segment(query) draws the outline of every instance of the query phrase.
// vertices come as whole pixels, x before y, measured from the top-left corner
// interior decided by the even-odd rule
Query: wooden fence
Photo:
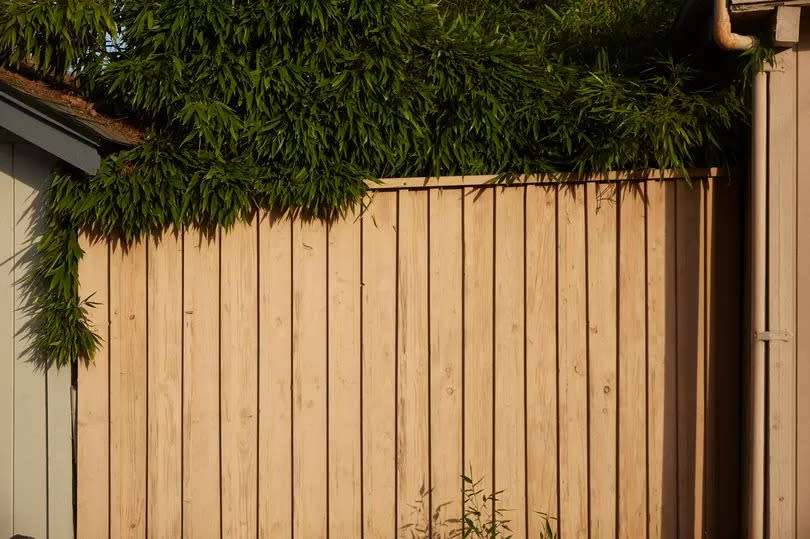
[[[526,181],[510,187],[496,187],[481,178],[448,178],[438,181],[392,180],[376,188],[364,213],[328,223],[265,215],[208,237],[192,229],[128,247],[84,240],[86,254],[80,270],[82,291],[101,305],[89,313],[104,343],[94,365],[78,374],[77,537],[398,537],[429,524],[442,538],[460,526],[451,521],[462,513],[462,472],[484,478],[484,490],[504,489],[501,499],[515,537],[539,537],[539,510],[557,516],[561,537],[733,537],[740,532],[740,406],[742,259],[740,192],[733,179],[706,171],[694,181],[642,179],[563,184]]]
[[[0,133],[0,351],[0,480],[0,539],[18,535],[42,538],[67,539],[73,535],[73,471],[71,437],[71,369],[49,369],[45,372],[34,363],[28,351],[30,344],[30,297],[22,281],[36,253],[32,241],[42,231],[43,198],[55,159],[33,146]]]

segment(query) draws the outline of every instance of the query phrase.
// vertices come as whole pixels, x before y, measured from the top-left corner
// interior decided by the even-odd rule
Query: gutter
[[[713,34],[716,44],[723,49],[739,51],[744,50],[748,50],[756,46],[760,42],[757,38],[752,36],[737,34],[732,32],[730,15],[726,0],[714,0],[714,13]]]

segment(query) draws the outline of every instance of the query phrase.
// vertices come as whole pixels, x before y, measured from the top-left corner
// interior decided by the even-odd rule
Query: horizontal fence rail
[[[328,223],[263,213],[211,236],[192,228],[126,247],[82,238],[81,291],[99,305],[89,313],[103,344],[93,366],[80,368],[78,382],[77,537],[108,537],[449,537],[463,511],[462,473],[480,480],[483,492],[497,491],[514,537],[540,537],[543,511],[563,537],[649,537],[736,536],[739,532],[741,260],[739,187],[729,176],[692,179],[519,183],[506,187],[479,181],[392,180],[372,192],[364,211]]]

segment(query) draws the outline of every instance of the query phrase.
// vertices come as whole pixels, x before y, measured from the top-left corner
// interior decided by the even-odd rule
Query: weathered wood
[[[617,395],[619,395],[617,383],[617,269],[617,216],[618,196],[616,184],[589,184],[587,190],[588,329],[589,345],[588,353],[589,363],[589,462],[590,470],[589,493],[591,534],[595,537],[615,537],[617,529],[616,517],[617,467]]]
[[[14,262],[15,258],[14,231],[15,226],[13,160],[13,144],[3,143],[0,147],[0,346],[2,351],[0,363],[0,471],[0,511],[0,536],[9,537],[13,536],[14,483],[14,372],[15,368],[14,339],[15,297]]]
[[[588,505],[588,491],[587,368],[587,333],[585,234],[584,188],[580,186],[560,186],[558,193],[558,350],[559,448],[559,459],[560,535],[567,537],[580,537],[587,535],[589,526]]]
[[[293,279],[292,300],[293,322],[293,519],[295,537],[327,537],[327,529],[327,364],[327,239],[325,222],[304,220],[295,222],[293,229]]]
[[[462,483],[461,476],[464,471],[462,430],[463,420],[462,408],[463,390],[463,226],[462,203],[463,191],[459,189],[431,190],[429,219],[430,299],[430,405],[431,415],[430,450],[432,501],[432,512],[438,511],[442,534],[462,527],[458,522],[462,515]]]
[[[182,383],[183,361],[183,246],[181,234],[166,230],[161,236],[148,242],[148,343],[149,349],[148,390],[148,506],[147,533],[149,537],[171,537],[178,538],[182,536],[182,420],[183,400]]]
[[[422,191],[402,191],[399,195],[398,232],[397,333],[397,520],[398,534],[406,535],[427,525],[430,521],[430,433],[430,395],[428,325],[428,192]]]
[[[556,258],[557,240],[557,187],[527,187],[526,198],[526,385],[527,509],[529,518],[527,537],[541,537],[543,521],[535,512],[543,512],[555,519],[558,515],[557,498],[558,487],[557,468],[558,447],[557,382],[557,318],[556,307],[557,293],[556,284],[557,262]],[[552,520],[553,529],[558,528]]]
[[[292,472],[292,330],[292,220],[277,214],[263,215],[259,230],[259,418],[259,535],[263,538],[292,537]]]
[[[398,193],[375,193],[369,209],[363,214],[362,245],[363,298],[362,303],[362,388],[363,484],[363,531],[365,537],[392,537],[397,535],[396,522],[396,364],[397,223]]]
[[[220,388],[222,537],[256,537],[257,531],[258,511],[257,507],[258,475],[257,467],[258,363],[258,285],[257,218],[248,223],[239,222],[222,234],[221,242],[220,321],[220,362],[221,384]]]
[[[109,247],[104,240],[92,241],[83,233],[80,237],[80,245],[84,253],[79,265],[80,285],[80,298],[93,302],[95,306],[88,310],[88,323],[99,338],[99,345],[91,365],[78,365],[76,485],[76,537],[109,537],[109,462],[110,439],[109,408],[109,314]]]
[[[361,297],[361,234],[359,214],[352,212],[344,219],[337,219],[330,223],[328,235],[329,297],[328,317],[329,351],[328,355],[329,405],[329,537],[360,537],[362,533],[361,435],[358,426],[361,420],[361,378],[360,347],[361,325],[360,309]]]
[[[521,187],[496,188],[495,197],[495,292],[494,323],[495,329],[494,400],[495,442],[494,455],[495,469],[494,474],[495,490],[505,490],[500,496],[501,507],[509,510],[510,529],[515,536],[522,537],[526,535],[525,458],[525,312],[524,204],[525,188]]]
[[[110,265],[110,455],[111,535],[115,537],[138,537],[146,535],[147,455],[147,255],[145,242],[124,246],[117,244],[112,247]]]
[[[191,227],[184,232],[183,289],[183,393],[184,397],[183,418],[183,537],[188,538],[219,538],[221,533],[220,496],[220,374],[219,355],[220,331],[220,245],[218,232],[210,235],[202,230]]]

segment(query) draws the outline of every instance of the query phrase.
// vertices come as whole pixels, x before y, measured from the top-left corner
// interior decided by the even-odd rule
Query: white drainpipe
[[[715,42],[722,48],[728,50],[747,50],[752,48],[757,45],[759,41],[756,37],[752,36],[736,34],[732,32],[730,14],[727,5],[726,0],[715,0],[714,5],[714,16],[713,33]]]

